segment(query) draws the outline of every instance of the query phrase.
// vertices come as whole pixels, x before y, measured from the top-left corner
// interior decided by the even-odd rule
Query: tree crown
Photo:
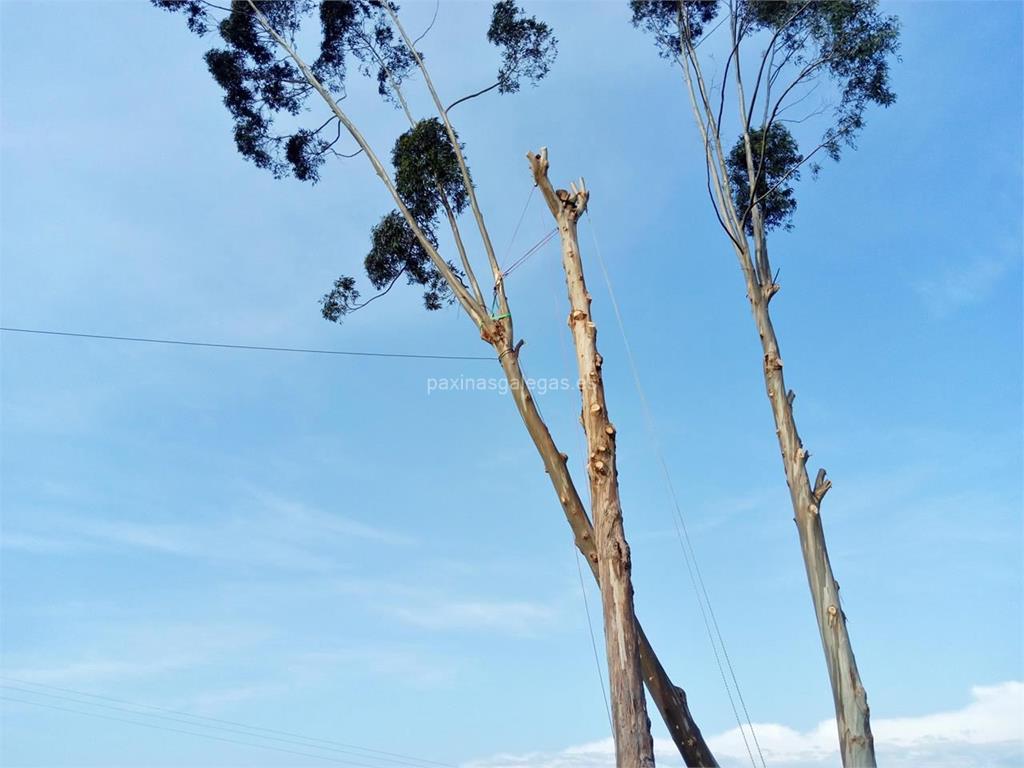
[[[203,36],[216,28],[222,44],[205,53],[207,68],[224,92],[224,103],[232,117],[235,143],[240,155],[279,178],[287,175],[316,184],[328,157],[339,154],[334,148],[341,137],[341,121],[334,115],[319,125],[300,125],[314,86],[280,46],[265,24],[292,44],[311,16],[319,21],[319,53],[309,67],[317,81],[339,99],[344,97],[349,66],[377,83],[379,96],[396,106],[403,105],[400,87],[415,71],[423,54],[410,48],[396,31],[393,15],[399,6],[386,0],[232,0],[228,9],[200,0],[150,0],[159,8],[184,15],[190,32]],[[445,125],[437,118],[421,120],[396,140],[391,155],[397,193],[431,243],[436,246],[437,221],[440,207],[457,217],[467,206],[468,191]],[[371,249],[363,264],[373,287],[388,290],[401,275],[424,287],[426,308],[435,309],[453,298],[449,287],[400,211],[387,214],[371,231]],[[517,92],[523,80],[535,84],[546,76],[555,57],[557,42],[547,24],[525,15],[513,0],[499,0],[494,6],[487,39],[499,49],[501,62],[495,86],[501,94]],[[342,276],[321,302],[324,316],[335,321],[362,305],[354,278]],[[219,10],[227,13],[220,19],[214,17]]]

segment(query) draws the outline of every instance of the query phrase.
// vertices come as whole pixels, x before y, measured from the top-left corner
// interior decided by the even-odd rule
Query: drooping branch
[[[487,87],[465,96],[458,99],[445,108],[445,114],[449,113],[454,107],[462,103],[485,94],[501,86],[501,82],[496,82]]]

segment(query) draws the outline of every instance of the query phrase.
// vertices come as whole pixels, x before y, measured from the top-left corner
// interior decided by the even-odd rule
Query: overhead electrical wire
[[[242,722],[194,714],[186,711],[156,706],[64,687],[43,684],[0,675],[0,689],[50,698],[83,706],[100,708],[145,718],[152,718],[205,729],[312,749],[342,754],[376,762],[372,765],[358,764],[343,760],[336,760],[347,764],[364,765],[368,768],[382,768],[386,765],[420,768],[431,766],[442,768],[456,768],[450,764],[328,739],[308,736],[283,730],[250,725]],[[44,706],[43,702],[12,700]],[[101,715],[91,712],[79,712],[79,714]],[[245,742],[251,746],[272,747]],[[46,691],[57,691],[62,693],[50,693]]]
[[[318,759],[337,764],[351,766],[355,768],[380,768],[367,764],[354,762],[308,752],[304,752],[204,733],[168,727],[154,723],[140,721],[40,702],[0,695],[0,701],[17,703],[117,722],[125,723],[162,731],[198,737],[222,742]]]
[[[345,356],[407,359],[492,361],[494,357],[488,356],[427,354],[365,351],[337,350],[207,342],[184,340],[112,335],[13,327],[0,327],[1,332],[128,342],[224,349]]]

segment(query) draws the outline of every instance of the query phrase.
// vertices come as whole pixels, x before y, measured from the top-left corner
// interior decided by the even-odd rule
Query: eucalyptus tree
[[[506,287],[462,145],[449,114],[456,104],[488,92],[515,93],[524,82],[536,83],[546,75],[556,55],[556,41],[547,24],[523,13],[512,0],[495,3],[487,38],[498,48],[500,63],[494,84],[445,106],[416,45],[399,18],[397,5],[379,0],[349,0],[342,2],[235,0],[226,8],[201,0],[152,0],[159,7],[183,14],[191,31],[202,36],[216,28],[223,45],[205,54],[209,72],[224,90],[224,103],[233,118],[235,146],[246,159],[276,175],[317,183],[328,162],[338,155],[365,158],[392,198],[395,207],[371,228],[371,248],[362,265],[375,294],[364,299],[356,276],[341,275],[321,301],[323,317],[336,322],[385,294],[401,279],[422,287],[426,310],[457,303],[495,352],[518,411],[537,449],[579,547],[597,579],[603,560],[628,578],[629,551],[601,538],[615,526],[593,526],[567,467],[567,455],[559,451],[531,395],[520,362]],[[614,605],[613,623],[605,626],[610,673],[638,656],[642,677],[688,766],[716,764],[689,711],[685,693],[667,675],[633,613],[632,588],[624,591],[609,578],[599,578],[603,603]],[[381,140],[364,135],[353,117],[341,107],[350,66],[375,81],[381,98],[404,111],[411,127],[391,142],[390,163],[380,153]],[[625,766],[654,765],[641,676],[634,674],[620,692],[613,714],[618,762]],[[403,92],[408,83],[420,79],[436,113],[422,118],[415,117]],[[319,51],[310,61],[298,52],[303,23],[315,15],[320,23]],[[463,233],[468,218],[489,274],[489,293],[474,269],[473,247]],[[311,103],[326,110],[325,116],[305,125]],[[344,154],[336,147],[347,134],[356,151]],[[450,232],[449,246],[440,244],[444,228]],[[458,259],[441,256],[450,246]]]
[[[890,86],[889,65],[898,48],[898,20],[879,13],[875,0],[631,0],[632,24],[653,35],[659,54],[679,65],[706,160],[706,181],[712,209],[739,262],[763,354],[763,374],[776,429],[834,699],[843,763],[847,766],[874,766],[875,756],[866,696],[858,671],[825,542],[819,507],[832,484],[820,468],[812,484],[806,465],[810,455],[799,437],[793,411],[794,392],[786,387],[778,338],[768,308],[780,288],[768,255],[768,232],[792,228],[797,201],[793,185],[805,169],[817,174],[819,156],[839,160],[843,149],[853,147],[869,105],[890,106],[896,98]],[[709,63],[716,55],[725,59],[717,63],[718,78],[709,78]],[[717,40],[713,34],[724,26],[724,34]]]

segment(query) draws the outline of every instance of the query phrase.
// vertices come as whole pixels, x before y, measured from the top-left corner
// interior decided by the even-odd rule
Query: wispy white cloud
[[[234,657],[266,638],[267,630],[256,626],[213,623],[138,624],[117,622],[91,627],[81,626],[76,643],[65,649],[5,651],[0,673],[10,678],[47,685],[92,685],[152,678],[198,668]]]
[[[531,635],[541,627],[549,627],[559,614],[553,606],[539,601],[471,598],[457,597],[442,589],[362,579],[337,580],[333,585],[337,591],[363,598],[377,610],[418,628],[442,631],[472,630]]]
[[[929,309],[937,315],[944,315],[966,306],[980,302],[988,297],[1001,279],[1006,275],[1019,257],[1013,257],[1002,254],[978,256],[965,260],[963,264],[941,270],[935,275],[917,283],[914,287]]]
[[[540,625],[546,625],[555,615],[554,609],[546,605],[529,601],[438,600],[432,604],[403,606],[395,609],[395,615],[415,625],[429,629],[483,629],[528,634]]]
[[[399,646],[385,647],[347,647],[299,654],[288,664],[288,674],[294,683],[321,684],[326,680],[335,680],[342,684],[347,680],[351,681],[368,677],[377,680],[381,678],[422,688],[430,688],[450,682],[457,675],[458,665],[453,659],[428,652],[420,648]]]
[[[113,518],[66,512],[37,512],[20,524],[7,522],[0,538],[0,546],[7,550],[37,553],[65,553],[79,551],[139,550],[180,557],[261,565],[293,570],[328,572],[345,564],[338,558],[351,549],[352,541],[370,542],[391,546],[407,546],[413,543],[409,537],[348,517],[264,493],[254,493],[248,510],[197,519],[195,515],[187,522],[151,520],[142,516]]]
[[[900,768],[997,768],[1021,765],[1024,760],[1024,682],[1013,681],[991,686],[978,686],[971,689],[971,701],[963,708],[915,717],[873,719],[873,730],[880,762]],[[826,720],[805,733],[779,724],[755,724],[758,740],[767,763],[774,768],[839,768],[835,720]],[[467,768],[608,768],[614,765],[614,745],[609,738],[551,753],[505,754],[467,764]],[[737,768],[749,764],[748,752],[738,729],[733,729],[708,739],[710,746],[724,768]],[[669,740],[657,740],[656,749],[659,765],[678,765],[680,760]]]

